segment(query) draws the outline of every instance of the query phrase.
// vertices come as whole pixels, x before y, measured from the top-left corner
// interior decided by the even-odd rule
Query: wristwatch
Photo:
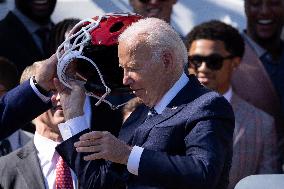
[[[32,76],[32,80],[35,86],[41,94],[48,97],[50,95],[50,91],[48,91],[41,87],[38,83],[35,78],[35,76]]]

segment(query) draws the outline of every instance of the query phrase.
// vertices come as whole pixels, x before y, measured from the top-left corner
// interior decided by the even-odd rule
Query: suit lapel
[[[127,143],[130,144],[133,138],[133,134],[136,128],[138,128],[145,120],[148,112],[148,108],[144,105],[140,105],[142,106],[138,106],[136,109],[129,117],[122,126],[122,128],[119,133],[119,137],[117,138],[121,139]]]
[[[134,134],[133,144],[142,145],[146,140],[149,134],[149,133],[153,127],[159,124],[163,124],[163,122],[169,119],[175,115],[179,112],[190,102],[197,98],[201,93],[205,93],[203,89],[208,90],[204,88],[203,88],[198,81],[195,76],[190,75],[189,77],[189,81],[184,88],[182,88],[161,114],[156,115],[150,118],[145,122],[139,126],[136,130]]]
[[[18,44],[25,44],[26,49],[25,47],[27,53],[34,57],[38,59],[40,59],[43,57],[41,52],[34,41],[34,40],[31,35],[27,30],[25,27],[12,12],[9,12],[7,16],[7,20],[8,24],[9,25],[13,26],[14,29],[10,32],[14,34],[10,36],[16,36],[16,38],[12,38],[10,39],[16,41],[13,43]],[[38,56],[41,55],[41,57]]]
[[[43,177],[39,161],[37,155],[35,147],[33,141],[31,141],[25,146],[17,154],[19,158],[17,164],[17,170],[19,171],[20,175],[22,175],[26,183],[27,187],[27,188],[34,189],[45,189],[45,186]]]
[[[234,148],[237,146],[240,141],[242,137],[244,137],[247,127],[246,127],[248,122],[249,123],[247,114],[246,116],[245,114],[246,112],[241,105],[240,99],[237,95],[233,93],[231,101],[231,105],[232,105],[235,116],[235,127],[234,131],[233,144]]]
[[[270,92],[270,94],[274,96],[277,100],[277,94],[274,87],[272,82],[268,74],[263,65],[263,64],[258,57],[250,45],[249,45],[247,41],[245,44],[245,53],[243,59],[244,60],[246,60],[246,64],[253,66],[254,69],[258,69],[260,74],[264,76],[263,77],[267,83],[267,87],[269,88]]]
[[[161,113],[163,114],[158,114],[150,118],[139,126],[135,131],[133,140],[132,144],[139,145],[139,146],[143,144],[146,140],[152,128],[159,124],[164,124],[162,123],[178,113],[179,112],[184,108],[184,104],[183,106],[175,107],[166,107],[166,109]]]

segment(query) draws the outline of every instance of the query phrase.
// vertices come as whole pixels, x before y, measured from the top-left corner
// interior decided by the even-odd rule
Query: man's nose
[[[198,71],[204,71],[208,70],[208,68],[206,64],[207,63],[203,61],[200,66],[200,67],[197,68]]]
[[[60,101],[60,95],[57,91],[54,95],[56,96],[56,100],[59,101]]]
[[[270,12],[270,7],[267,2],[263,2],[260,8],[260,12],[263,14],[269,14]]]
[[[126,85],[130,85],[131,83],[131,78],[129,74],[129,72],[125,71],[124,70],[123,80],[123,84]]]

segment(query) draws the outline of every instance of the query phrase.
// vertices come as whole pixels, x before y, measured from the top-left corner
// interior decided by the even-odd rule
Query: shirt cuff
[[[86,120],[84,116],[80,116],[72,119],[68,120],[64,123],[60,123],[58,126],[61,134],[64,141],[68,139],[82,131],[88,129],[88,126]]]
[[[50,97],[48,97],[39,92],[39,91],[36,87],[31,77],[30,80],[30,86],[31,86],[33,90],[42,101],[47,103],[48,102],[50,101]]]
[[[138,172],[140,160],[141,156],[143,152],[144,148],[137,146],[135,146],[133,147],[128,159],[127,166],[127,170],[131,173],[137,176],[138,176]]]

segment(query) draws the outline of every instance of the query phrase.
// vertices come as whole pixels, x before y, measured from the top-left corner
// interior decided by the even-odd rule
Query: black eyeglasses
[[[139,0],[141,3],[146,4],[150,2],[150,0]],[[158,0],[161,2],[166,2],[168,0]]]
[[[224,57],[219,54],[212,54],[208,56],[195,55],[191,56],[188,57],[189,61],[189,63],[193,65],[195,68],[199,68],[202,64],[204,62],[205,62],[207,67],[212,70],[217,70],[221,69],[223,65],[223,61],[227,59],[231,59],[235,56],[233,55],[229,55],[225,57]]]

